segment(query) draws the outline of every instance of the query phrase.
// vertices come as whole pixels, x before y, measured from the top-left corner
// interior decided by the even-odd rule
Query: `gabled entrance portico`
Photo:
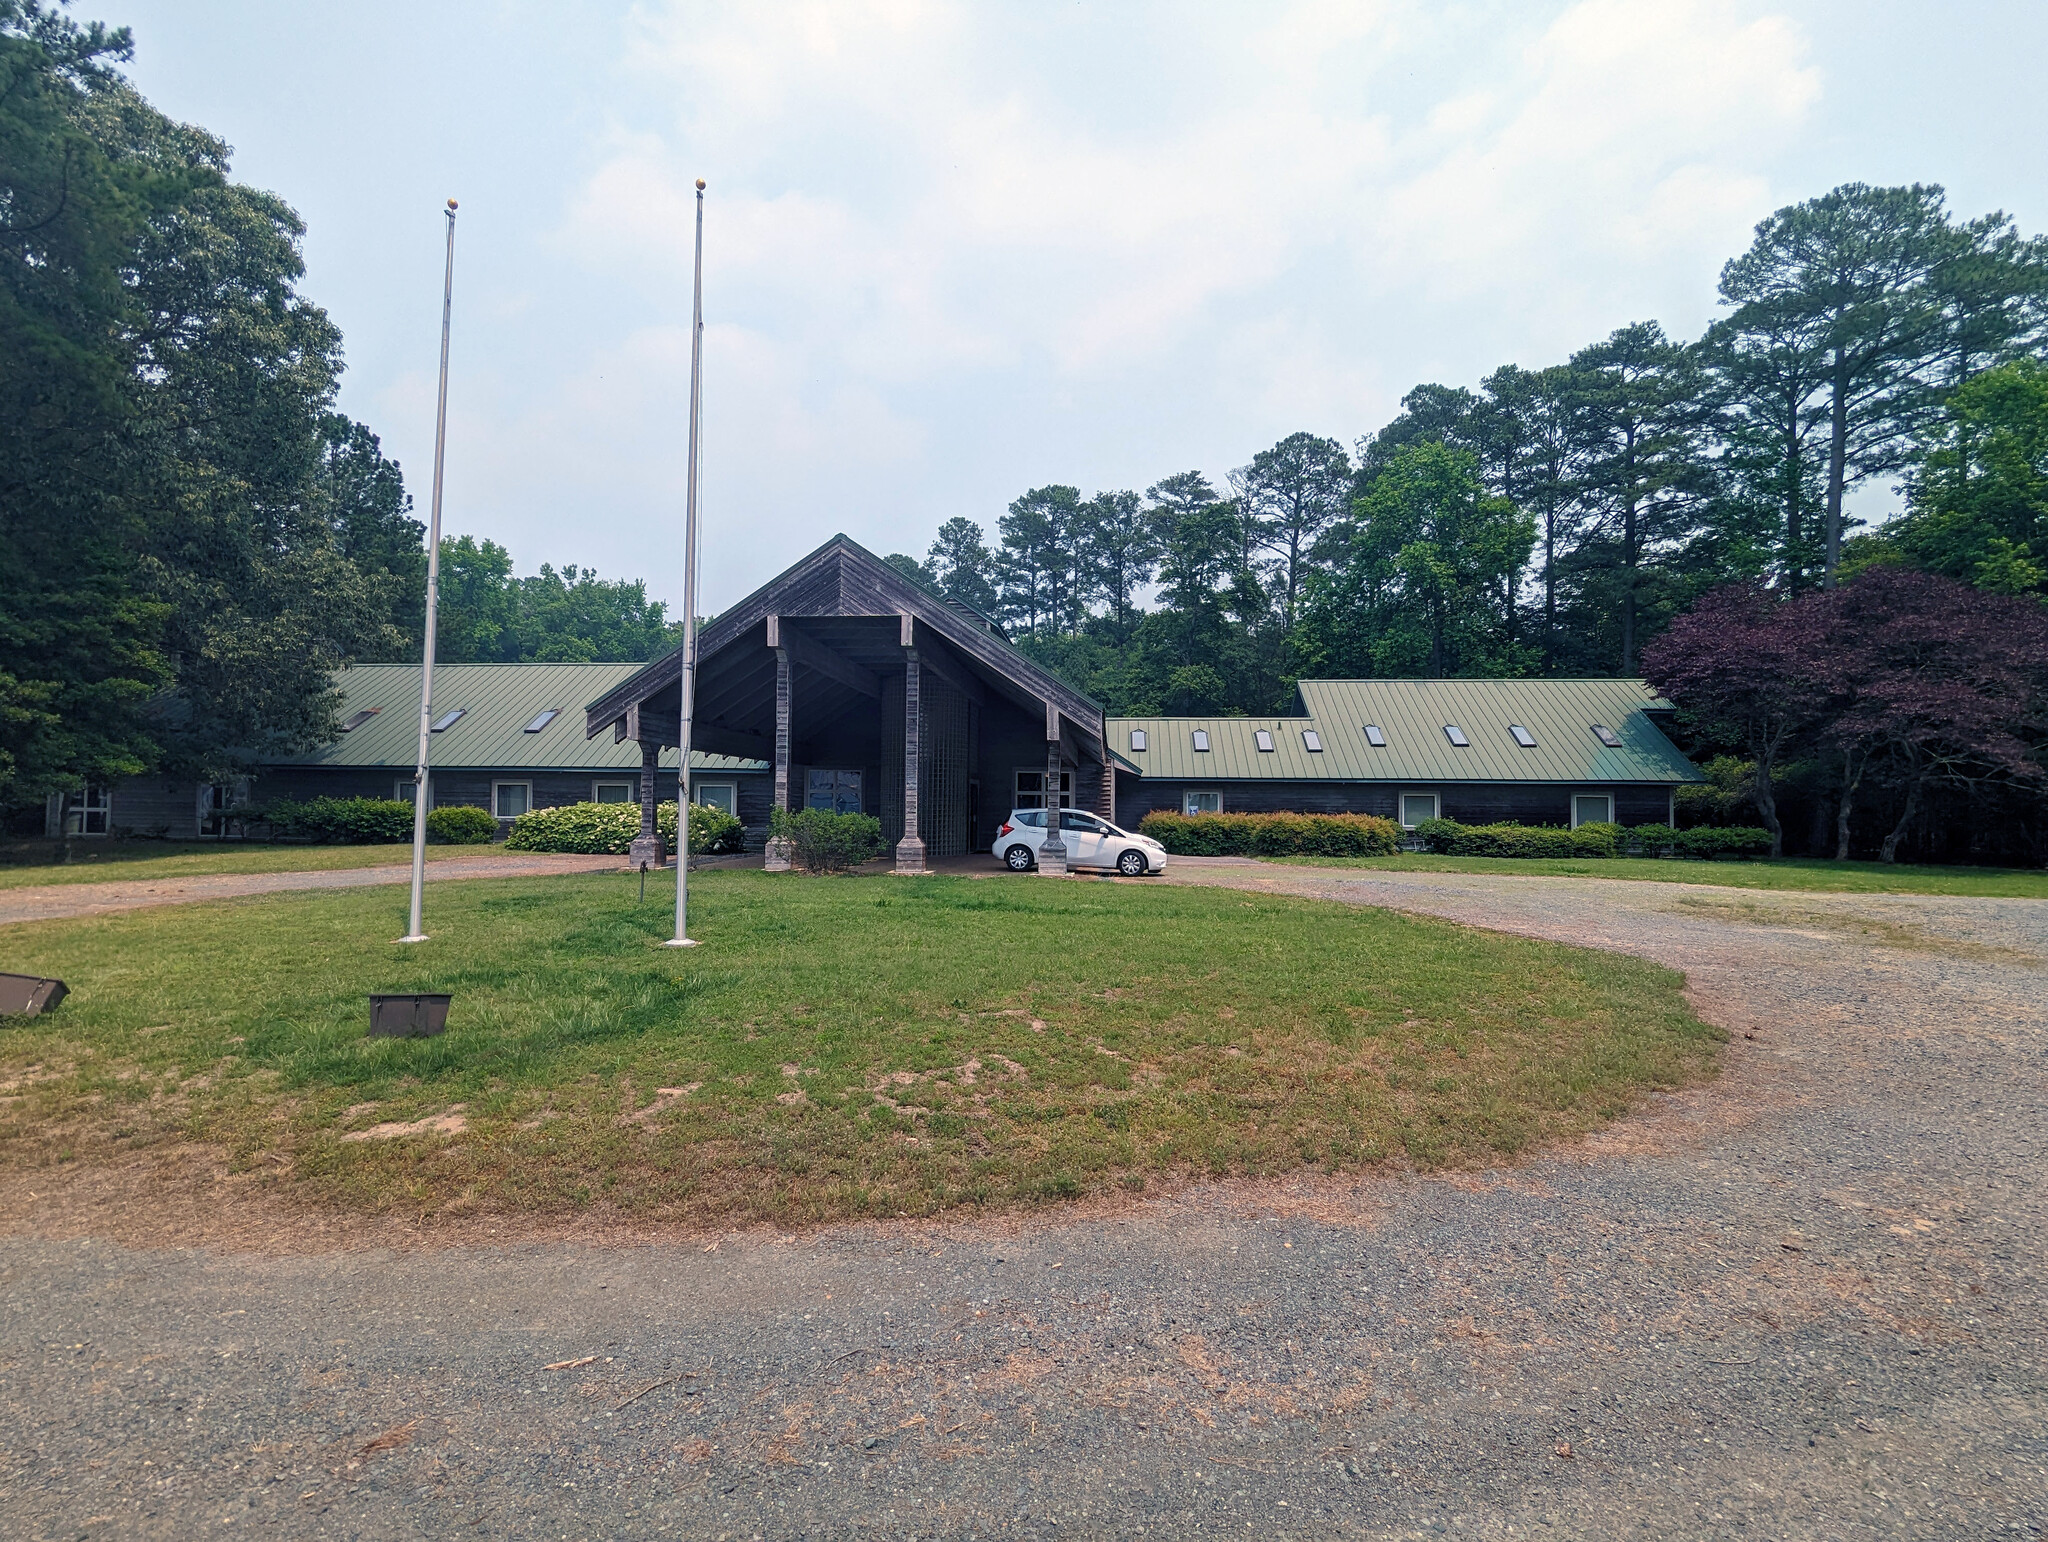
[[[1067,778],[1075,804],[1109,814],[1114,780],[1105,774],[1102,709],[1016,650],[987,619],[931,593],[841,534],[711,622],[700,634],[692,748],[769,760],[774,768],[774,806],[792,810],[808,806],[875,814],[895,847],[897,872],[924,873],[929,858],[986,848],[1016,795],[1021,773],[1057,788]],[[680,656],[672,653],[648,665],[587,709],[586,733],[638,741],[649,760],[680,738]],[[653,833],[652,805],[643,808],[643,829]]]

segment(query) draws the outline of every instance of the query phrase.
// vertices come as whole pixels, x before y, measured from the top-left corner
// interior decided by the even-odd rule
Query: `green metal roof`
[[[1703,778],[1645,714],[1670,708],[1643,681],[1628,679],[1540,680],[1514,679],[1389,680],[1302,680],[1298,688],[1306,716],[1108,718],[1109,748],[1151,778],[1200,781],[1271,780],[1679,784]],[[1621,740],[1621,748],[1607,748],[1592,730],[1595,724],[1606,726]],[[1363,729],[1375,724],[1388,741],[1383,749],[1370,746]],[[1444,731],[1447,724],[1462,729],[1469,746],[1456,747]],[[1524,727],[1536,743],[1522,748],[1510,732],[1513,725]],[[1261,751],[1254,736],[1262,730],[1272,735],[1273,750]],[[1209,750],[1193,748],[1195,730],[1207,732]],[[1147,749],[1132,748],[1132,730],[1145,732]],[[1305,731],[1319,735],[1322,751],[1307,749]]]
[[[641,763],[639,744],[584,736],[583,705],[645,667],[636,663],[496,663],[435,666],[434,716],[461,709],[463,716],[431,739],[431,759],[435,767],[638,771]],[[305,766],[412,768],[417,752],[420,665],[355,665],[333,676],[344,695],[340,722],[368,708],[377,714],[323,747],[275,764]],[[765,762],[695,752],[694,771],[766,771]],[[537,732],[525,732],[527,725],[550,708],[558,715]],[[672,770],[677,764],[677,751],[664,748],[660,764]]]

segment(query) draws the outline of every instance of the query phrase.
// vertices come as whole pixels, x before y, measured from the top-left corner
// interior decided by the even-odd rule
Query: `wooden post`
[[[905,681],[903,832],[895,851],[895,872],[904,875],[921,875],[927,873],[925,846],[919,834],[920,747],[919,716],[921,673],[918,655],[913,647],[904,647]],[[905,618],[904,635],[909,636],[908,618]]]
[[[1045,787],[1046,824],[1047,836],[1039,851],[1038,868],[1041,875],[1051,877],[1068,876],[1067,849],[1061,837],[1060,794],[1062,763],[1058,707],[1048,700],[1046,707],[1047,768]]]
[[[629,848],[629,863],[636,867],[643,863],[659,867],[666,859],[664,844],[659,833],[656,820],[658,763],[661,745],[656,740],[640,740],[642,762],[639,787],[640,817],[640,832]]]
[[[775,711],[773,808],[787,811],[789,807],[790,781],[792,693],[791,670],[787,649],[777,646],[775,650]],[[764,869],[770,871],[787,871],[790,867],[788,844],[771,835],[765,848]],[[775,618],[770,618],[772,636]]]

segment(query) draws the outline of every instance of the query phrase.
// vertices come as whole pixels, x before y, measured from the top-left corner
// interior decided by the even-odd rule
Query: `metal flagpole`
[[[684,633],[680,679],[677,871],[674,936],[665,946],[692,947],[698,943],[687,936],[687,880],[690,851],[688,812],[696,659],[696,597],[699,526],[699,447],[701,423],[702,254],[704,179],[696,180],[696,213],[690,413],[687,472],[684,604]]]
[[[454,245],[457,202],[451,198],[446,205],[446,257],[435,449],[428,547],[422,681],[414,797],[415,807],[412,880],[408,934],[398,940],[407,944],[427,940],[423,927],[424,850],[427,824],[432,702],[432,682],[436,648],[438,565],[442,505]]]

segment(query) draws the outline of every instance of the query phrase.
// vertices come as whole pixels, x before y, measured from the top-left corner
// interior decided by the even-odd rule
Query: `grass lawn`
[[[54,1014],[0,1029],[0,1162],[101,1161],[151,1141],[200,1140],[298,1192],[360,1209],[560,1211],[599,1201],[642,1216],[786,1222],[1044,1200],[1157,1177],[1410,1162],[1423,1168],[1503,1157],[1610,1120],[1644,1092],[1708,1074],[1720,1035],[1688,1012],[1678,974],[1646,962],[1369,909],[1223,890],[1029,879],[807,877],[728,869],[693,882],[693,951],[667,950],[669,890],[636,905],[632,880],[615,875],[464,882],[432,893],[427,945],[397,948],[404,899],[381,889],[298,894],[0,928],[8,968],[63,975],[75,994]],[[451,990],[450,1030],[432,1041],[367,1040],[365,991]],[[439,1119],[413,1134],[352,1139],[374,1129]]]
[[[74,845],[75,861],[65,864],[41,861],[50,843],[37,843],[35,863],[9,861],[0,850],[0,889],[57,884],[121,881],[143,881],[201,875],[333,870],[410,864],[411,844],[355,846],[219,842],[121,841]],[[504,848],[481,845],[429,845],[425,851],[429,861],[461,857],[487,857]]]
[[[1890,893],[2029,898],[2048,898],[2048,871],[1802,859],[1704,861],[1637,858],[1595,859],[1518,859],[1403,854],[1391,857],[1345,858],[1294,857],[1267,859],[1286,864],[1385,871],[1481,873],[1508,876],[1573,876],[1817,892]]]

